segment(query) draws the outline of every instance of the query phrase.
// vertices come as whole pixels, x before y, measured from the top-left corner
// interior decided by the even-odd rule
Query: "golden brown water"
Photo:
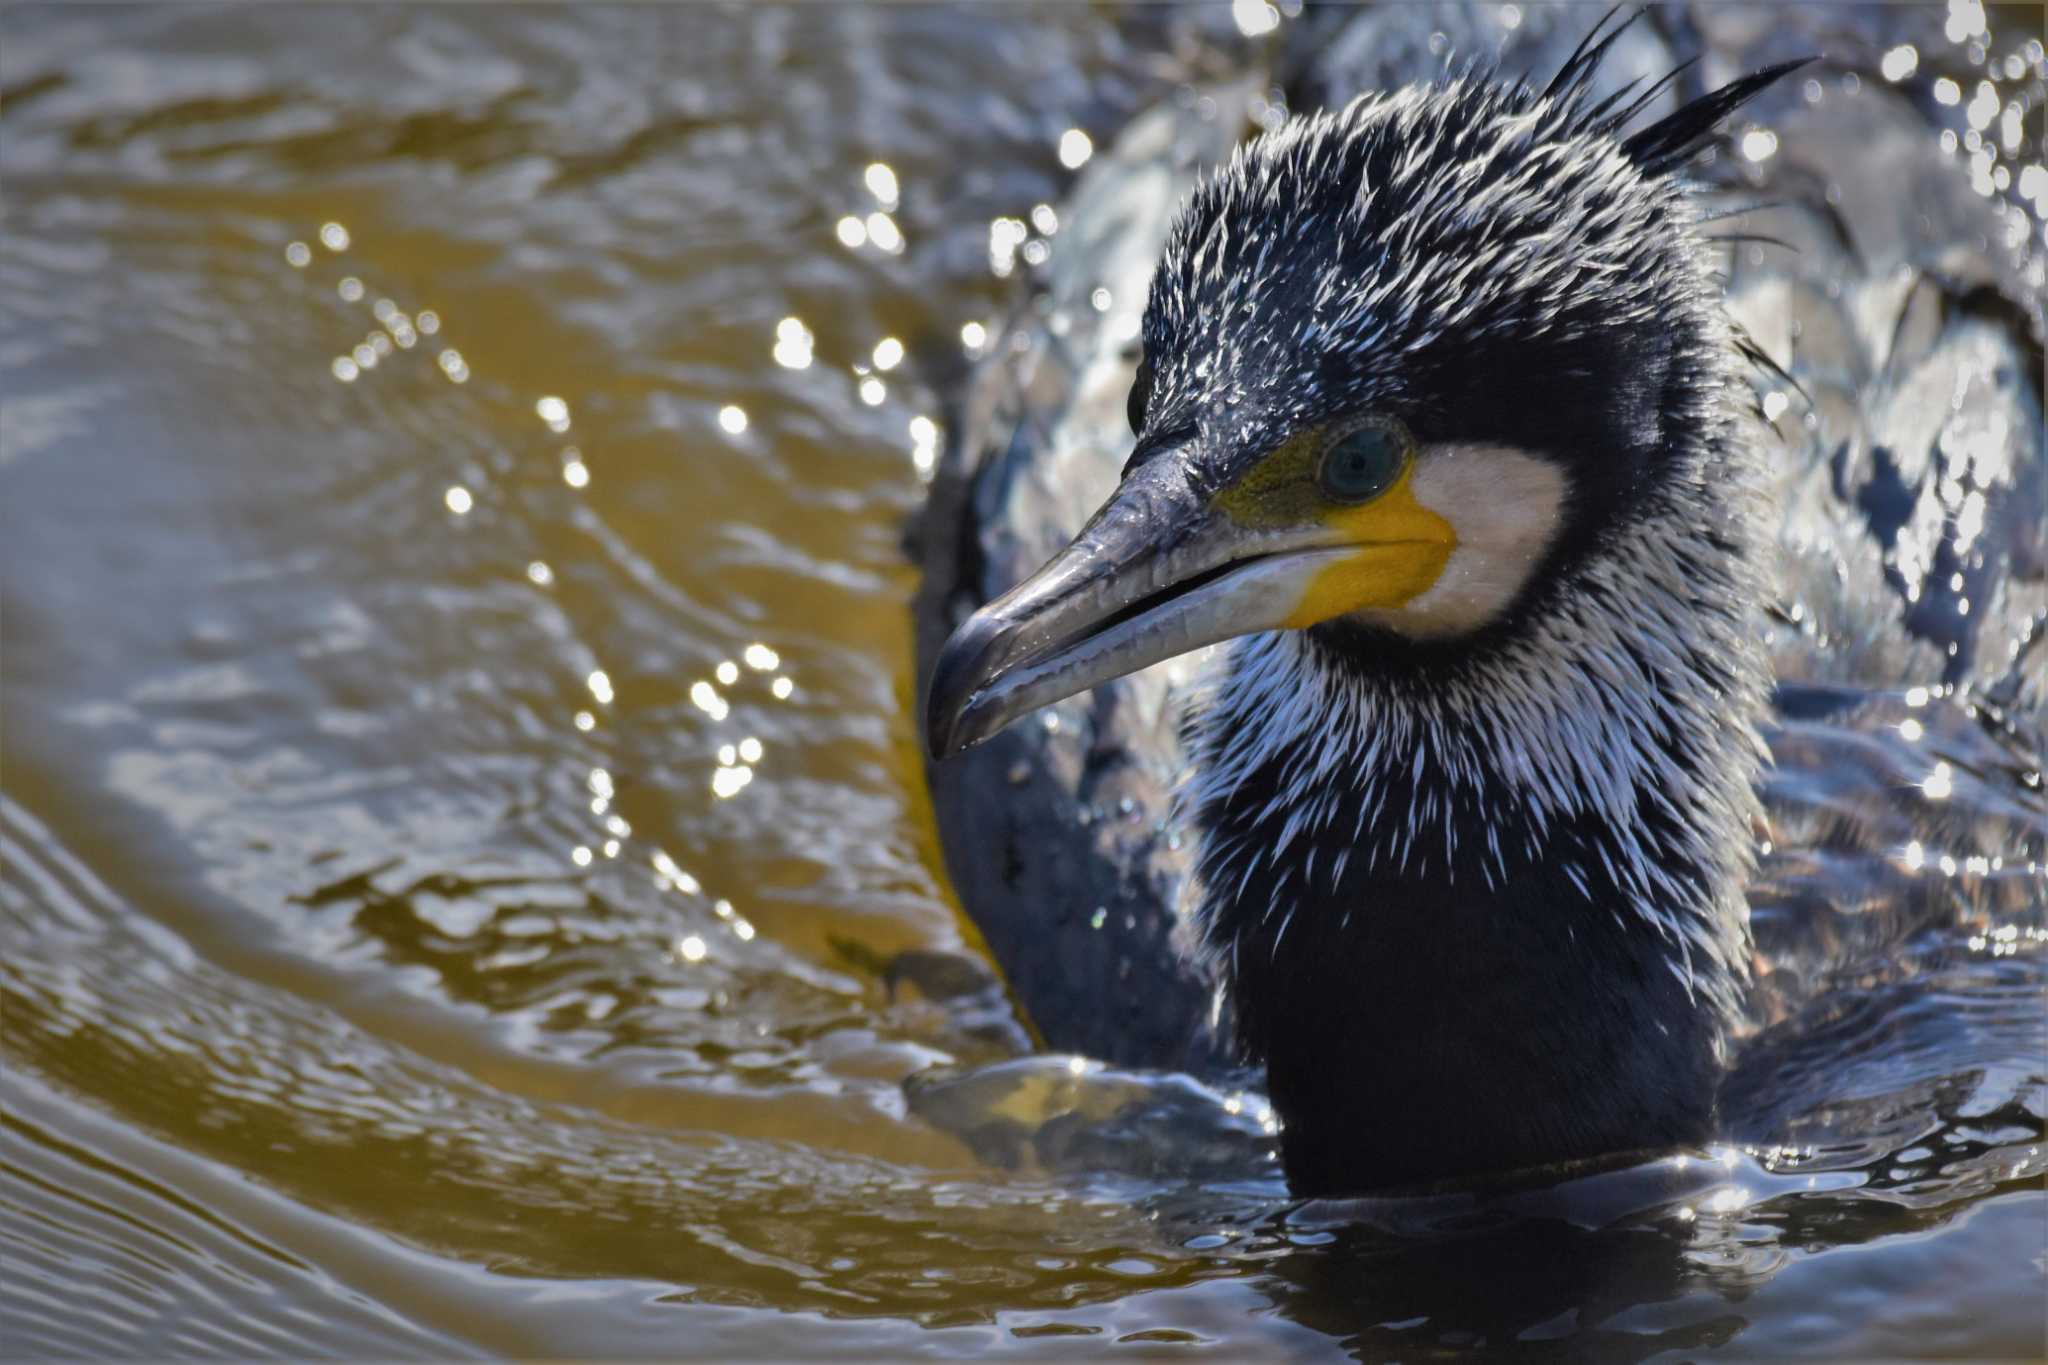
[[[4,565],[4,798],[0,798],[0,1352],[11,1356],[1067,1354],[1089,1347],[1307,1354],[1441,1347],[1653,1351],[2032,1352],[2044,1249],[2035,899],[1874,1030],[1865,1057],[1917,1010],[1960,1019],[1951,1050],[1882,1068],[1864,1138],[1791,1175],[1741,1157],[1750,1195],[1598,1237],[1560,1225],[1514,1243],[1395,1249],[1289,1211],[1253,1121],[1190,1082],[1092,1073],[1069,1095],[1066,1062],[971,1073],[1014,1085],[1016,1119],[1155,1091],[1213,1111],[1223,1176],[995,1166],[954,1127],[912,1116],[903,1083],[938,1066],[985,1067],[1029,1052],[1028,1024],[972,963],[977,941],[943,882],[911,719],[910,566],[901,548],[962,336],[1011,296],[990,270],[990,221],[1060,203],[1063,133],[1110,134],[1231,33],[1227,17],[1046,8],[12,8],[0,15],[0,565]],[[2024,833],[2039,802],[1985,791],[1982,809]],[[926,952],[923,989],[883,969],[908,949]],[[1984,901],[2007,910],[2041,885],[2006,879]]]

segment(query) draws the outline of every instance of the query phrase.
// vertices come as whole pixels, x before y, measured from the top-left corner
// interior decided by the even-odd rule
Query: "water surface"
[[[965,364],[989,343],[1037,254],[1056,249],[1072,165],[1144,107],[1270,59],[1220,10],[1053,7],[10,9],[0,16],[0,568],[4,568],[5,790],[0,800],[0,1346],[23,1356],[866,1354],[1206,1349],[1215,1353],[2039,1353],[2048,1203],[2042,1196],[2042,798],[2031,711],[2013,739],[1934,669],[1788,723],[1776,798],[1795,813],[1758,899],[1762,916],[1824,900],[1831,942],[1888,919],[1896,899],[1847,906],[1826,832],[1862,791],[1953,768],[1954,847],[1924,849],[1910,942],[1827,959],[1856,989],[1782,1043],[1783,1141],[1617,1200],[1597,1227],[1546,1217],[1444,1240],[1466,1210],[1296,1210],[1283,1196],[1257,1095],[1033,1053],[1033,1026],[994,978],[944,879],[910,712],[912,564],[902,548]]]

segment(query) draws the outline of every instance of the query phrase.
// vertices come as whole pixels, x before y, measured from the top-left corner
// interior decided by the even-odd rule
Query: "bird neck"
[[[1740,894],[1751,860],[1761,667],[1740,631],[1733,578],[1725,602],[1602,592],[1580,582],[1574,601],[1628,604],[1576,617],[1453,668],[1376,660],[1369,641],[1294,631],[1241,641],[1197,723],[1188,804],[1201,840],[1198,925],[1249,1056],[1265,1065],[1291,1185],[1302,1195],[1332,1194],[1700,1141],[1709,1135],[1723,1039],[1747,975],[1747,914]]]

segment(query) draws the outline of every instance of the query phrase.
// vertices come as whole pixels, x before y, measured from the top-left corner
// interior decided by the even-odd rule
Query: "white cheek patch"
[[[1358,619],[1417,638],[1445,638],[1474,631],[1497,619],[1516,598],[1558,533],[1567,486],[1564,474],[1553,464],[1510,446],[1449,444],[1426,447],[1417,459],[1411,485],[1416,500],[1452,524],[1458,543],[1435,584],[1400,607],[1359,612]]]

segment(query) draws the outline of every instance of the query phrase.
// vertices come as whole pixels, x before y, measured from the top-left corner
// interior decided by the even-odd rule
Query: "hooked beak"
[[[1149,460],[1130,475],[1072,543],[1027,580],[976,612],[947,640],[936,662],[927,699],[926,738],[932,756],[943,759],[987,738],[1025,713],[1203,646],[1258,631],[1308,624],[1301,612],[1316,583],[1360,554],[1357,544],[1332,545],[1327,538],[1249,530],[1209,505],[1189,486],[1184,463],[1169,452]]]

